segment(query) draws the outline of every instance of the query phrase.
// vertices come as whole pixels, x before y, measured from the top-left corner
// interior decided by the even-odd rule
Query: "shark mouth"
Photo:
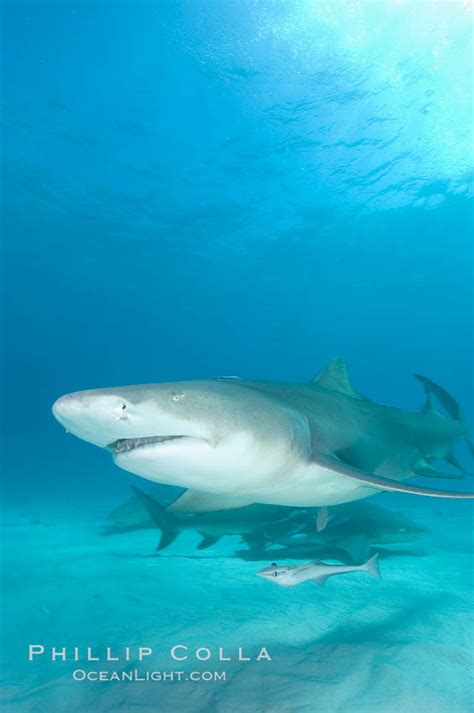
[[[107,446],[107,448],[111,450],[116,454],[120,454],[134,450],[146,446],[178,439],[187,438],[183,435],[177,435],[175,436],[154,436],[138,438],[122,439],[117,440]]]

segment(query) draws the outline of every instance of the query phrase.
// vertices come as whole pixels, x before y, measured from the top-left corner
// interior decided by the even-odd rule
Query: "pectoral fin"
[[[444,460],[451,465],[457,469],[464,473],[466,472],[465,469],[462,465],[458,460],[453,450],[451,450],[445,457],[444,455]]]
[[[226,496],[198,491],[187,490],[174,501],[168,508],[168,512],[184,512],[188,513],[209,512],[240,508],[252,504],[252,501],[243,500]]]
[[[241,535],[242,540],[247,544],[250,549],[257,550],[263,549],[267,543],[267,539],[264,533],[256,533],[254,534],[248,533]]]
[[[214,544],[219,540],[221,536],[219,535],[215,536],[211,535],[208,535],[204,533],[199,533],[202,537],[203,538],[199,544],[197,548],[199,550],[206,549]]]
[[[389,491],[420,495],[431,497],[463,499],[474,499],[474,493],[470,492],[438,490],[414,485],[376,475],[371,473],[367,473],[348,465],[337,459],[327,456],[319,455],[312,458],[313,462],[342,476],[347,477],[373,488],[382,491]]]
[[[465,475],[455,475],[437,471],[433,470],[429,472],[424,472],[426,471],[421,472],[416,469],[415,474],[420,476],[438,479],[454,480],[458,480],[465,479]]]
[[[319,507],[317,517],[316,528],[317,532],[322,532],[326,527],[330,519],[329,511],[327,507]]]
[[[324,586],[326,581],[329,577],[331,575],[323,575],[325,576],[320,576],[312,578],[310,581],[318,585],[319,586]]]
[[[456,475],[439,471],[438,472],[435,468],[429,461],[425,459],[421,459],[413,468],[413,475],[419,475],[425,477],[454,480],[455,479],[462,479],[466,476],[462,475]]]

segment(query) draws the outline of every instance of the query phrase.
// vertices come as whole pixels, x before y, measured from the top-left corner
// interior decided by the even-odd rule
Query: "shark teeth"
[[[140,447],[177,439],[185,437],[179,435],[175,436],[154,436],[138,438],[124,439],[120,439],[108,445],[108,448],[112,450],[117,454],[119,454],[133,450]]]

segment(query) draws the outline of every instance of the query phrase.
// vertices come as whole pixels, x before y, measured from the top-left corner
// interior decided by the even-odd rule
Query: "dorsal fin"
[[[426,396],[426,400],[421,412],[422,413],[426,414],[435,413],[436,411],[434,406],[431,392],[427,392]]]
[[[350,382],[345,361],[342,357],[336,357],[314,377],[313,382],[327,389],[340,392],[355,398],[362,399],[366,398],[354,390]]]

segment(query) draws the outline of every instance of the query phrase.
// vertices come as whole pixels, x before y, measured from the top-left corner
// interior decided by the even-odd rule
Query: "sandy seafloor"
[[[285,590],[255,576],[256,570],[272,561],[246,562],[234,556],[239,540],[227,536],[207,551],[196,551],[198,534],[186,531],[164,552],[156,554],[157,532],[146,530],[105,537],[100,534],[101,517],[118,502],[103,503],[33,504],[4,513],[2,545],[4,562],[3,607],[2,713],[73,713],[121,711],[252,713],[469,713],[473,712],[472,507],[469,503],[425,500],[405,496],[385,495],[372,500],[405,513],[430,529],[430,533],[406,549],[412,552],[381,560],[382,582],[362,574],[331,579],[323,589],[309,583]],[[27,645],[123,647],[153,646],[156,654],[142,663],[91,663],[27,661]],[[227,671],[227,682],[107,683],[74,682],[71,675],[74,669],[119,669],[136,666],[140,670]],[[240,645],[252,656],[264,645],[272,656],[272,662],[172,662],[167,653],[173,644],[204,646],[235,655]]]

